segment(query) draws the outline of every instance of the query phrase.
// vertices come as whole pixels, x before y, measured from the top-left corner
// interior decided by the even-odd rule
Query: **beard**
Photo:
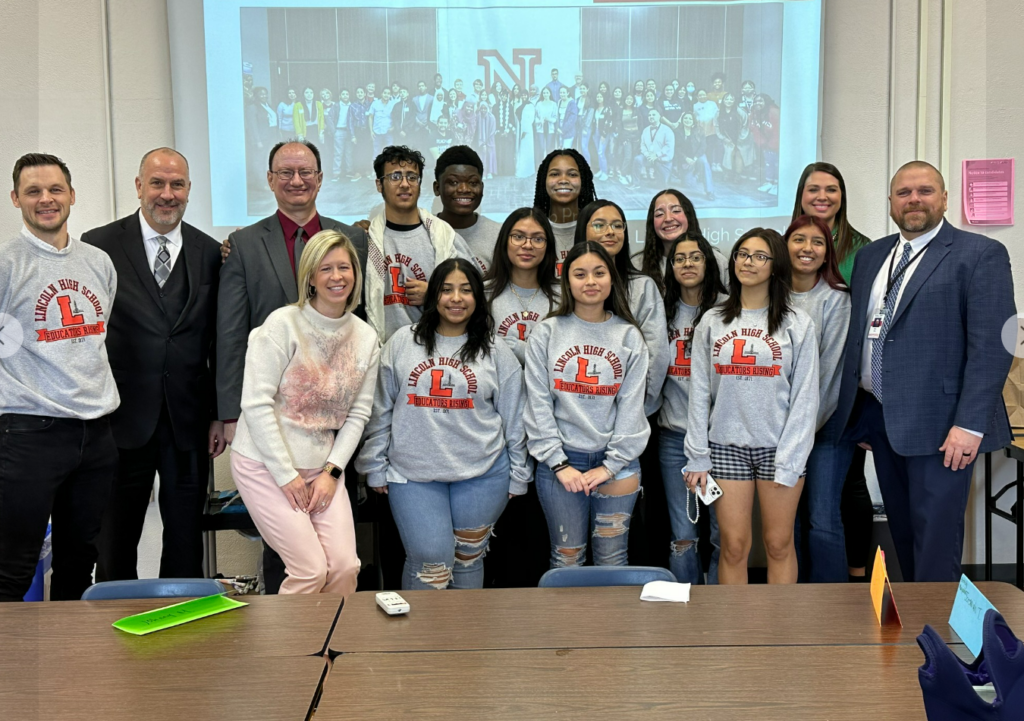
[[[170,226],[177,225],[181,220],[184,214],[188,202],[183,202],[173,206],[162,206],[155,203],[145,204],[145,208],[150,217],[162,225],[166,225]]]

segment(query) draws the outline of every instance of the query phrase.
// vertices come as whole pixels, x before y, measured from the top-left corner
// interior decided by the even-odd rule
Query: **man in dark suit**
[[[100,531],[97,580],[137,579],[137,550],[156,473],[160,478],[159,500],[163,531],[160,577],[203,577],[203,545],[201,519],[208,482],[210,460],[225,449],[223,426],[216,418],[213,372],[214,337],[220,258],[218,242],[182,221],[190,190],[188,163],[182,155],[169,148],[158,148],[144,155],[136,182],[141,208],[136,213],[84,234],[82,240],[107,252],[119,277],[118,303],[108,322],[106,348],[122,403],[110,419],[119,454],[117,477]]]
[[[890,214],[901,233],[872,243],[858,252],[851,280],[852,307],[838,411],[848,421],[847,436],[872,451],[890,527],[905,581],[954,581],[960,577],[965,512],[977,454],[1002,449],[1012,438],[1001,393],[1012,359],[1000,340],[1001,327],[1015,312],[1009,255],[1002,243],[954,228],[942,218],[948,204],[943,176],[929,163],[913,160],[897,172],[890,185]]]
[[[267,180],[276,197],[278,209],[275,214],[229,235],[230,252],[221,270],[217,317],[217,401],[219,416],[224,422],[227,441],[232,442],[240,413],[243,376],[248,337],[251,330],[262,325],[270,312],[298,300],[296,273],[305,242],[320,230],[331,229],[344,233],[354,245],[362,268],[366,271],[367,238],[364,231],[317,214],[316,201],[323,179],[320,155],[316,147],[310,142],[281,142],[270,151]],[[283,565],[275,552],[264,552],[265,581],[269,592],[275,592],[283,578]]]

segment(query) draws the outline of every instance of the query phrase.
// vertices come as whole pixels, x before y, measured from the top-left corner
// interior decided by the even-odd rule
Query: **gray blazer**
[[[246,350],[250,331],[262,325],[270,313],[298,299],[297,283],[287,253],[284,235],[278,218],[275,214],[230,234],[231,252],[221,269],[217,308],[216,379],[218,419],[235,420],[239,417]],[[367,258],[367,236],[362,229],[344,224],[321,215],[321,228],[339,230],[350,239],[356,250],[361,269],[365,273]]]

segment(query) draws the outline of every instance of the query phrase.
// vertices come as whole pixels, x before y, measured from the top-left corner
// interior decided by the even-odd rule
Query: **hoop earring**
[[[314,286],[310,285],[307,290],[308,296],[309,298],[313,298],[316,294],[316,289]]]

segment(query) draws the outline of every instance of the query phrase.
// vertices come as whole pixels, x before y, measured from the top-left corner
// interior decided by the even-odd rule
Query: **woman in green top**
[[[831,231],[836,250],[840,273],[848,285],[852,274],[854,258],[858,250],[871,241],[852,227],[848,219],[845,182],[838,169],[830,163],[816,162],[806,166],[798,182],[792,220],[804,214],[819,217],[827,223]]]
[[[851,226],[847,212],[847,196],[845,182],[839,170],[831,163],[818,162],[807,165],[799,179],[794,203],[793,220],[803,214],[820,217],[831,230],[840,272],[846,284],[850,283],[856,253],[871,241]],[[841,515],[845,533],[848,570],[851,581],[866,581],[866,565],[869,559],[869,548],[873,518],[873,509],[864,474],[865,451],[857,446],[843,486],[841,502]],[[804,523],[798,542],[805,541],[808,524]],[[808,580],[805,567],[801,562],[801,580]]]

